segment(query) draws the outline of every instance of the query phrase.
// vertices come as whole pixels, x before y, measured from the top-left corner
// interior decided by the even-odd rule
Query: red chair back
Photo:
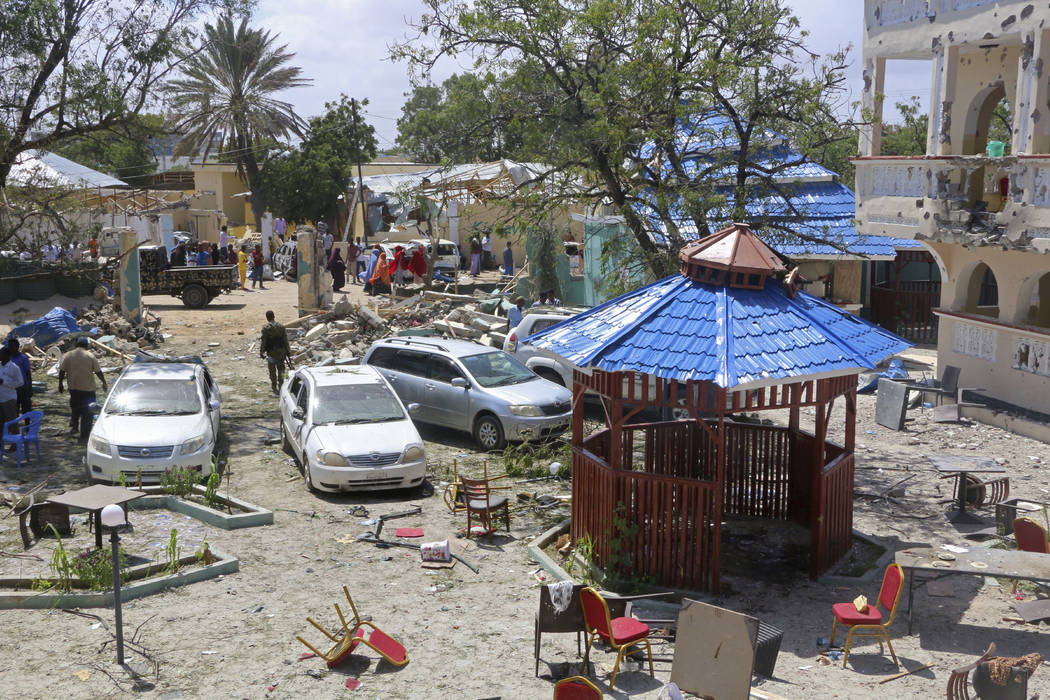
[[[603,697],[601,691],[591,683],[584,678],[580,677],[574,677],[561,680],[556,683],[554,691],[554,700],[599,700]]]
[[[1023,517],[1015,519],[1013,523],[1015,538],[1018,548],[1023,551],[1042,553],[1050,553],[1048,546],[1048,533],[1040,524],[1029,518]]]
[[[588,587],[581,590],[580,598],[587,627],[595,629],[602,638],[609,639],[611,632],[610,628],[611,624],[609,611],[606,601],[593,589]]]
[[[879,596],[879,604],[887,611],[892,611],[899,597],[903,580],[903,575],[901,567],[897,564],[890,564],[886,570]]]

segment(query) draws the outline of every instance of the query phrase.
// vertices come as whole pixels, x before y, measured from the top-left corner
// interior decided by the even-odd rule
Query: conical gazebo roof
[[[667,379],[708,381],[727,389],[744,385],[758,387],[796,380],[838,376],[874,368],[878,361],[912,346],[909,342],[823,300],[802,292],[790,296],[778,274],[784,270],[773,253],[746,225],[734,224],[731,235],[715,234],[713,244],[693,249],[691,245],[682,250],[683,271],[689,273],[671,276],[611,300],[526,338],[524,342],[558,354],[579,367],[593,367],[608,371],[636,371]],[[734,284],[733,269],[761,277],[761,285],[751,288]],[[702,271],[717,268],[728,271],[717,284]]]

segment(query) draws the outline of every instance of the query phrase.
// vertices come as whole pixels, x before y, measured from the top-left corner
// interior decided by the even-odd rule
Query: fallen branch
[[[908,676],[923,670],[931,668],[933,664],[926,664],[926,665],[907,671],[899,673],[890,677],[879,681],[879,684],[884,684],[902,677]]]

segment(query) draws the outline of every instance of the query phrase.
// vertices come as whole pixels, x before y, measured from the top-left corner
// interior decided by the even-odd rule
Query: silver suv
[[[417,403],[421,407],[413,416],[414,420],[470,432],[480,447],[486,450],[501,449],[508,440],[541,439],[560,434],[568,428],[571,414],[571,394],[567,389],[541,378],[507,353],[464,340],[403,338],[397,337],[376,341],[361,362],[379,369],[405,404]]]

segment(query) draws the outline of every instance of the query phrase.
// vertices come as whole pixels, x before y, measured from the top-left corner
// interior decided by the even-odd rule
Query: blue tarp
[[[38,319],[14,328],[6,337],[32,338],[38,347],[44,348],[56,342],[65,336],[73,333],[80,334],[81,330],[76,321],[74,314],[62,307],[56,307]]]

